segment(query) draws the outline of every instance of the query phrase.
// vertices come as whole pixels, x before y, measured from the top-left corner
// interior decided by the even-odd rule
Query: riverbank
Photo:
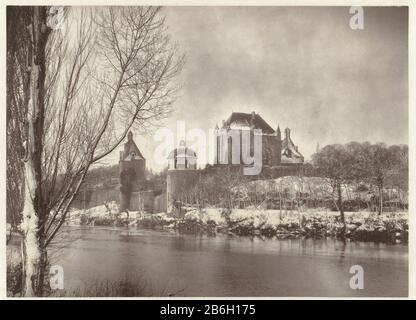
[[[342,225],[340,221],[338,212],[313,210],[301,212],[293,211],[242,209],[205,208],[201,209],[193,208],[183,208],[183,214],[179,217],[170,216],[165,213],[147,214],[138,212],[118,213],[115,203],[109,205],[96,207],[85,211],[75,211],[71,213],[71,223],[78,225],[117,226],[135,226],[143,228],[173,230],[183,233],[206,233],[210,234],[221,233],[233,234],[239,236],[258,236],[271,238],[276,237],[280,239],[305,237],[318,239],[327,237],[338,238],[342,236]],[[380,215],[374,212],[345,212],[346,224],[346,238],[355,241],[369,241],[391,243],[408,243],[408,214],[405,212],[387,213]]]

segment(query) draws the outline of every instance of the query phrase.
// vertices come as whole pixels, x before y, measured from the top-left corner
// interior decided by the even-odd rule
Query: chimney
[[[251,114],[251,122],[250,120],[251,124],[252,129],[253,128],[255,127],[255,122],[254,124],[255,120],[255,115],[256,117],[255,111],[252,111]]]

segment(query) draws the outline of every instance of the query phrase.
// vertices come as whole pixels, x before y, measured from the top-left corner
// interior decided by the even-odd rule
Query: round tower
[[[174,149],[169,155],[168,160],[167,183],[167,212],[172,213],[177,206],[176,203],[183,201],[184,196],[195,184],[198,180],[199,171],[196,167],[196,163],[197,157],[195,152],[191,149],[187,147],[184,141],[181,141],[178,148]]]

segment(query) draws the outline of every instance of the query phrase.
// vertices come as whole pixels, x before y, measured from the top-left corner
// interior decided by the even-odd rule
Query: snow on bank
[[[306,212],[286,212],[278,210],[234,209],[230,210],[215,208],[204,209],[188,208],[182,219],[177,219],[177,229],[184,232],[219,231],[224,230],[237,235],[248,236],[260,235],[268,237],[276,236],[285,238],[290,237],[312,237],[316,238],[329,237],[339,238],[343,236],[343,225],[337,212],[310,211]],[[364,212],[349,212],[345,213],[346,230],[345,234],[349,238],[355,240],[386,242],[407,241],[408,235],[408,226],[407,213],[387,213],[380,216],[376,213]]]
[[[276,227],[282,224],[307,219],[333,220],[339,218],[339,212],[329,211],[310,210],[306,212],[278,210],[266,210],[254,208],[238,209],[210,208],[204,208],[200,209],[189,207],[184,209],[183,220],[188,221],[198,221],[205,224],[210,223],[214,223],[218,225],[241,223],[251,223],[255,227],[266,225]],[[118,206],[116,202],[110,202],[110,203],[84,210],[74,210],[70,212],[70,223],[76,224],[80,224],[82,217],[88,217],[89,220],[104,219],[119,219],[138,220],[151,219],[171,223],[178,219],[171,216],[166,213],[157,213],[151,214],[134,211],[118,213]],[[379,220],[386,223],[389,222],[407,220],[408,216],[408,212],[385,213],[379,217],[375,212],[362,211],[360,212],[345,212],[346,222],[363,224],[368,220]]]
[[[191,207],[183,208],[179,218],[163,213],[152,214],[139,212],[119,213],[115,202],[85,210],[72,211],[71,216],[77,218],[79,224],[87,225],[116,226],[137,226],[148,228],[174,229],[184,232],[229,232],[239,235],[262,235],[270,237],[279,235],[290,236],[325,237],[339,237],[343,229],[338,212],[310,210],[304,212],[296,211],[264,210],[255,208],[237,209],[213,208],[204,208],[200,209]],[[408,232],[408,212],[385,213],[380,216],[374,212],[346,212],[345,217],[347,236],[353,239],[359,239],[375,241],[393,241],[399,239],[407,242]]]
[[[184,216],[184,220],[198,220],[203,223],[214,222],[218,225],[224,224],[228,221],[232,223],[252,223],[255,228],[266,224],[276,227],[282,224],[313,218],[323,220],[333,220],[339,218],[339,212],[327,211],[329,212],[313,210],[304,212],[277,210],[264,210],[252,208],[240,209],[233,209],[229,210],[221,208],[204,208],[200,210],[190,207]],[[359,212],[345,212],[346,223],[363,223],[370,219],[379,219],[384,222],[407,220],[408,216],[407,212],[386,213],[380,216],[374,212],[363,211]]]
[[[140,213],[134,211],[128,212],[123,212],[119,213],[119,209],[118,204],[114,201],[98,206],[87,209],[81,209],[71,210],[69,213],[69,217],[67,223],[71,225],[91,224],[91,222],[100,221],[106,221],[104,220],[112,221],[118,219],[136,220],[140,214]]]

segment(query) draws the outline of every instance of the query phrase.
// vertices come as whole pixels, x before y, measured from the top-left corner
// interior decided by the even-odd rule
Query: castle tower
[[[255,130],[261,130],[262,150],[262,157],[263,165],[273,166],[277,160],[276,135],[275,131],[259,114],[254,111],[250,113],[232,112],[232,113],[227,120],[223,120],[221,130],[216,130],[217,134],[217,147],[216,154],[217,164],[228,165],[242,164],[242,149],[243,151],[242,136],[243,132],[250,132],[251,138],[249,147],[251,156],[254,152],[254,140]],[[233,147],[238,141],[240,145],[238,149],[238,145],[235,150],[239,150],[239,154],[233,154]]]
[[[220,145],[219,134],[219,128],[217,123],[216,123],[214,131],[215,145],[215,156],[214,163],[217,164],[219,163],[220,159],[218,158],[220,153],[219,150]]]
[[[282,163],[287,164],[300,164],[304,163],[304,158],[302,154],[300,152],[297,145],[295,145],[292,139],[290,134],[291,132],[289,128],[285,128],[285,136],[283,140],[282,141],[282,150],[281,155],[282,159]]]
[[[130,209],[130,201],[131,193],[140,189],[145,179],[145,171],[146,161],[134,141],[132,132],[130,130],[127,141],[124,145],[124,149],[120,153],[119,168],[120,190],[120,212]]]
[[[281,163],[282,144],[282,142],[280,126],[278,125],[276,132],[276,150],[277,148],[276,156],[275,165],[280,165]]]
[[[290,139],[290,129],[287,127],[286,126],[285,133],[285,139]]]
[[[197,157],[195,152],[191,149],[187,147],[184,141],[181,141],[179,147],[172,150],[168,157],[167,186],[166,185],[167,201],[167,213],[173,213],[176,203],[181,202],[186,192],[192,188],[198,180],[199,170],[196,170],[196,163]]]

